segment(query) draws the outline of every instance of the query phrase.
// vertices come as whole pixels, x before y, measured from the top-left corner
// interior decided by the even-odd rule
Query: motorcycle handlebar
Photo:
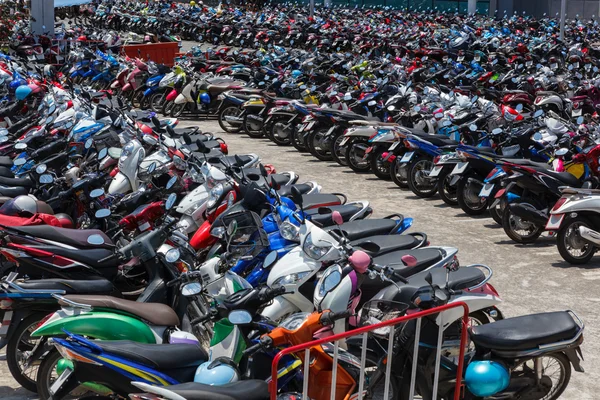
[[[269,301],[280,295],[282,295],[286,293],[286,289],[283,285],[279,287],[271,288],[266,289],[261,298],[264,301]]]
[[[325,326],[330,325],[331,325],[338,320],[345,319],[346,319],[353,315],[353,314],[352,310],[346,310],[341,312],[337,312],[327,311],[322,314],[320,320],[321,324]]]

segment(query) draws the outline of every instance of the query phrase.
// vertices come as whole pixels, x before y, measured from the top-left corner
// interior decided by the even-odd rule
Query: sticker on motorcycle
[[[577,117],[582,115],[582,109],[580,108],[578,109],[573,109],[572,114],[573,117]]]
[[[431,171],[429,175],[429,177],[435,177],[439,176],[440,172],[443,170],[443,166],[439,165],[436,165]]]
[[[489,197],[495,185],[493,183],[489,183],[484,185],[479,194],[479,197],[485,198]]]
[[[340,146],[344,146],[349,140],[351,138],[347,137],[345,138],[340,142]]]
[[[400,143],[401,142],[397,142],[393,143],[389,148],[388,151],[393,151]]]
[[[550,216],[546,225],[546,230],[550,230],[554,231],[559,229],[565,216],[565,214],[554,214]]]
[[[373,149],[372,145],[371,147],[368,147],[365,151],[365,153],[363,157],[363,160],[367,159],[370,153],[371,153]]]
[[[466,169],[468,165],[468,163],[466,162],[459,162],[454,168],[450,174],[451,175],[459,175],[463,173]]]
[[[49,390],[51,395],[54,395],[62,386],[67,380],[73,372],[73,370],[69,368],[66,368],[62,373],[58,379],[53,383]]]
[[[404,155],[400,161],[400,163],[408,163],[412,158],[414,154],[414,152],[408,152],[404,154]]]

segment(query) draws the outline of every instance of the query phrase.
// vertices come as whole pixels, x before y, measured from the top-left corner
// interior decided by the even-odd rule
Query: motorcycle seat
[[[485,275],[479,268],[463,267],[455,271],[451,271],[448,276],[448,287],[453,290],[463,290],[475,286],[484,281]],[[425,276],[430,272],[432,276],[432,282],[443,288],[446,283],[446,269],[442,268],[436,268],[429,271],[424,271],[414,275],[408,279],[411,285],[418,286],[428,286],[428,284],[425,280]]]
[[[580,187],[582,183],[579,179],[570,173],[568,172],[557,172],[548,169],[546,172],[547,174],[568,185],[574,187]]]
[[[221,160],[224,165],[230,165],[234,166],[243,167],[243,165],[239,165],[236,160],[235,156],[223,156],[221,157],[212,157],[207,160],[211,164],[221,164]],[[238,155],[238,157],[244,164],[244,165],[251,161],[253,157],[246,155]]]
[[[280,196],[286,197],[290,197],[291,195],[291,191],[292,187],[296,187],[298,191],[302,194],[306,194],[310,192],[313,188],[311,185],[307,184],[295,184],[293,185],[283,186],[277,191]],[[275,181],[279,184],[279,182]]]
[[[458,146],[460,143],[456,141],[451,139],[444,135],[430,135],[422,138],[427,141],[436,146]]]
[[[385,254],[393,251],[410,249],[417,245],[420,241],[419,239],[411,235],[376,235],[378,236],[369,237],[353,241],[350,244],[354,249],[363,250],[372,257]]]
[[[102,341],[94,342],[105,352],[109,354],[119,356],[131,361],[162,371],[182,368],[188,366],[195,366],[199,365],[208,359],[206,351],[199,346],[188,344],[149,344],[136,342],[128,340],[120,340],[118,341]]]
[[[497,155],[492,147],[483,146],[481,147],[471,146],[467,145],[463,145],[463,146],[476,152],[493,156],[497,156]]]
[[[355,204],[349,204],[347,205],[341,205],[329,207],[321,207],[314,209],[308,210],[306,213],[310,218],[311,221],[319,224],[322,226],[331,226],[334,224],[332,219],[332,215],[333,211],[338,211],[341,215],[345,223],[347,221],[363,208]]]
[[[371,236],[391,234],[397,228],[401,221],[392,219],[369,219],[367,220],[362,220],[354,221],[337,226],[326,228],[329,231],[335,231],[339,235],[342,230],[345,236],[351,241]]]
[[[50,240],[79,248],[90,249],[97,249],[99,248],[106,249],[115,247],[112,241],[105,233],[100,230],[94,229],[81,230],[57,227],[46,225],[40,225],[38,226],[28,226],[12,227],[11,229],[15,230],[23,234],[32,236],[38,238]],[[100,245],[92,244],[88,243],[88,238],[93,235],[99,235],[104,239],[104,243]]]
[[[159,303],[146,303],[127,300],[110,296],[90,295],[69,295],[64,298],[77,303],[89,305],[93,307],[114,309],[130,313],[139,317],[155,325],[164,326],[176,326],[180,323],[179,318],[173,309],[167,305]],[[59,304],[68,306],[68,304],[59,301]]]
[[[13,160],[11,157],[5,156],[0,156],[0,166],[11,167],[13,166]]]
[[[111,294],[116,291],[113,285],[110,281],[103,279],[73,280],[61,279],[42,279],[38,280],[27,280],[23,282],[16,282],[17,285],[22,288],[28,290],[61,290],[68,294]]]
[[[404,277],[413,275],[430,267],[443,259],[442,255],[439,249],[431,248],[425,248],[421,249],[405,250],[392,252],[379,256],[373,258],[373,263],[380,265],[386,265],[390,266],[399,274]],[[407,255],[412,255],[417,261],[413,267],[406,266],[401,259]]]
[[[13,198],[21,195],[25,195],[29,193],[29,188],[25,187],[12,187],[0,186],[0,196],[3,196]]]
[[[561,311],[529,315],[505,319],[492,323],[469,328],[471,340],[478,346],[492,350],[512,351],[533,349],[539,346],[565,341],[574,338],[580,329],[568,312]]]
[[[268,388],[268,383],[263,380],[252,379],[240,381],[218,386],[207,385],[195,382],[191,382],[175,385],[168,386],[167,390],[189,400],[268,400],[270,396]]]
[[[341,199],[337,195],[331,194],[318,193],[316,194],[308,194],[302,196],[303,202],[302,206],[306,210],[319,207],[323,207],[337,205],[341,205]]]
[[[557,96],[561,97],[561,95],[556,92],[552,91],[541,91],[536,93],[536,96]]]
[[[527,166],[531,166],[537,168],[541,168],[545,170],[549,168],[549,165],[544,163],[536,162],[533,161],[529,159],[524,159],[516,158],[518,159],[510,158],[502,158],[499,160],[506,161],[507,161],[514,164]]]
[[[19,187],[25,187],[30,188],[35,186],[35,183],[32,179],[28,178],[12,178],[8,177],[0,176],[0,185],[6,186]]]

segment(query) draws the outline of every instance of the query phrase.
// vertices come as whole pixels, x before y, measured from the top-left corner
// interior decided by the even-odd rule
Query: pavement
[[[474,218],[466,215],[459,209],[448,206],[436,196],[430,199],[421,199],[389,182],[380,180],[371,174],[358,174],[336,164],[318,161],[309,154],[301,154],[291,147],[279,147],[265,139],[252,139],[242,134],[224,134],[215,121],[189,122],[181,125],[196,124],[204,131],[214,132],[227,141],[230,153],[256,153],[267,163],[273,164],[279,172],[291,170],[300,175],[302,181],[316,181],[322,185],[324,191],[345,193],[350,200],[369,200],[375,211],[374,217],[382,217],[396,212],[414,218],[415,222],[410,232],[426,232],[432,244],[456,247],[460,250],[458,254],[461,265],[482,264],[490,266],[495,271],[491,282],[505,301],[499,307],[507,317],[543,312],[562,310],[573,310],[586,322],[585,340],[582,346],[585,373],[572,372],[571,382],[561,399],[570,400],[599,399],[598,386],[600,379],[600,324],[596,319],[600,302],[600,255],[584,266],[568,265],[559,255],[553,239],[541,237],[534,245],[519,245],[511,241],[500,227],[489,217]],[[18,388],[17,384],[11,377],[6,365],[3,350],[0,354],[0,399],[7,400],[35,399],[36,396]]]

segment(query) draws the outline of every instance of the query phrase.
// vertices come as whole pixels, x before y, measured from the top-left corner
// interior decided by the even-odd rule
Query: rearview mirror
[[[252,322],[252,315],[248,312],[244,310],[235,310],[231,312],[230,313],[228,317],[228,318],[231,324],[236,325],[243,325],[248,324]]]
[[[93,143],[93,139],[89,138],[89,140],[88,138],[84,144],[84,148],[86,149],[90,149],[92,147]]]
[[[265,258],[263,262],[263,269],[269,269],[278,261],[279,257],[277,251],[271,251]]]
[[[98,198],[104,195],[105,193],[105,191],[101,188],[97,189],[95,189],[91,191],[89,195],[91,199],[92,198]]]
[[[168,210],[172,209],[173,205],[174,206],[176,199],[177,201],[177,196],[175,193],[171,193],[168,197],[165,204],[165,209]]]
[[[581,125],[584,121],[584,120],[583,116],[579,116],[576,121],[578,125]]]
[[[498,135],[504,132],[503,131],[501,128],[494,128],[496,129],[492,130],[492,134],[494,135]]]
[[[21,157],[14,160],[13,164],[16,166],[21,166],[25,164],[26,162],[25,158]]]
[[[54,180],[53,176],[49,174],[44,174],[40,176],[39,181],[42,184],[49,184],[53,182]]]
[[[267,170],[266,169],[263,164],[260,164],[259,168],[261,173],[261,176],[265,178],[268,176]]]
[[[108,149],[106,148],[102,148],[98,153],[98,159],[100,160],[104,159],[107,155],[108,153]]]
[[[170,263],[175,263],[175,262],[179,261],[181,254],[180,255],[180,250],[177,248],[173,248],[169,250],[168,250],[166,254],[165,255],[165,260]]]
[[[95,218],[98,219],[102,219],[107,217],[111,215],[111,211],[108,209],[100,209],[95,212]]]
[[[236,220],[232,220],[227,227],[227,229],[226,231],[228,236],[231,237],[236,233],[237,229],[237,222]]]
[[[101,245],[105,243],[104,237],[99,234],[93,234],[88,237],[87,240],[88,243],[94,245]]]
[[[47,165],[45,164],[39,164],[36,168],[35,170],[37,174],[41,174],[40,175],[45,173],[47,169]]]
[[[178,179],[177,176],[174,176],[170,178],[165,187],[168,191],[169,190],[174,186]]]
[[[193,283],[188,283],[184,285],[181,291],[182,295],[186,297],[195,296],[201,293],[202,291],[202,286],[200,283],[196,282],[191,282]],[[172,248],[169,252],[173,250],[177,250]]]
[[[27,144],[21,142],[16,144],[15,143],[14,148],[17,150],[23,150],[27,148],[28,147]]]
[[[469,127],[470,131],[474,132],[477,131],[477,125],[475,124],[471,124]]]
[[[156,168],[156,164],[157,163],[153,162],[148,166],[147,171],[148,174],[153,174],[155,172]]]

